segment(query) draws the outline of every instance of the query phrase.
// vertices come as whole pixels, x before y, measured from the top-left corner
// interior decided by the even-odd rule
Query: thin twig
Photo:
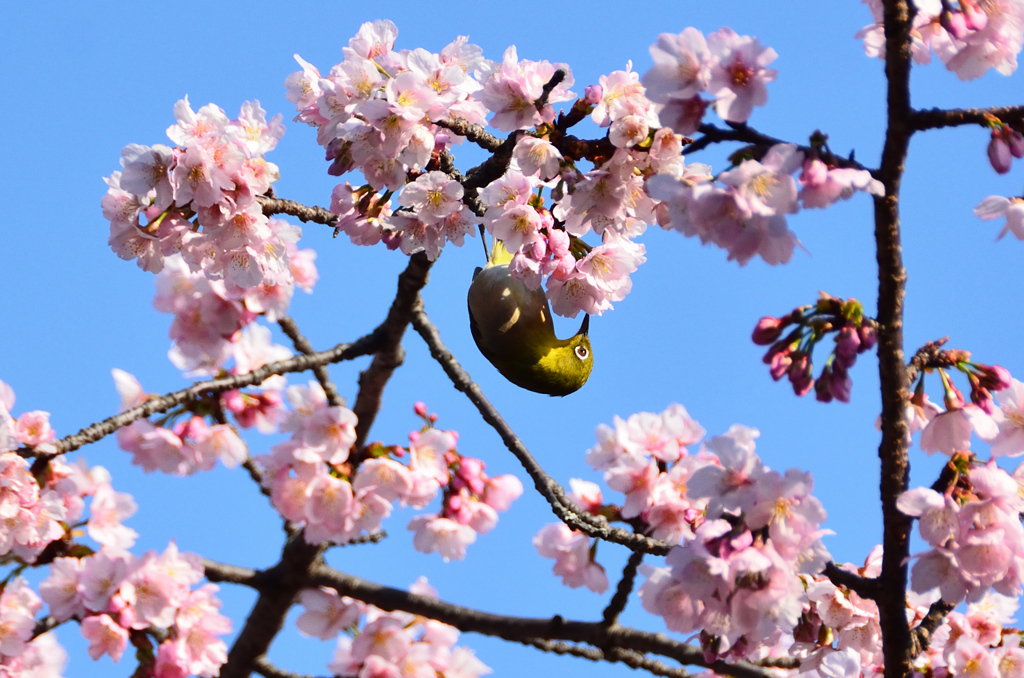
[[[53,457],[95,442],[140,419],[169,410],[178,405],[201,397],[259,384],[271,376],[308,370],[314,367],[356,358],[374,352],[384,339],[384,330],[380,327],[350,344],[340,344],[333,348],[310,355],[301,355],[268,364],[246,373],[196,383],[185,389],[149,399],[142,404],[84,428],[56,442],[51,452],[37,452],[28,447],[17,450],[22,456]]]
[[[625,608],[634,583],[638,568],[644,557],[644,552],[634,551],[630,555],[623,571],[615,593],[602,614],[603,622],[608,625],[615,624],[619,616]]]
[[[484,419],[500,436],[508,449],[514,454],[533,481],[538,492],[547,499],[557,517],[571,527],[594,537],[624,545],[632,550],[659,555],[666,555],[670,548],[665,542],[610,526],[604,518],[591,515],[574,504],[561,486],[544,471],[505,421],[447,349],[441,340],[437,329],[422,310],[414,312],[412,324],[427,344],[434,359],[438,361],[457,389],[465,393]]]
[[[567,73],[564,69],[557,69],[547,83],[543,86],[541,95],[533,102],[535,107],[538,112],[542,111],[547,104],[551,94],[555,88],[565,80]]]
[[[306,337],[302,335],[297,325],[293,319],[287,316],[279,318],[278,323],[282,330],[292,341],[297,351],[309,355],[314,355],[315,351]],[[312,370],[315,377],[325,393],[329,405],[333,407],[345,405],[344,399],[339,394],[331,379],[326,366],[316,366]]]

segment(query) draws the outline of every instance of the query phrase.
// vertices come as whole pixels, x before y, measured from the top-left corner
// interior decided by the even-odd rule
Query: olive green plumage
[[[592,348],[588,337],[589,316],[585,317],[578,333],[566,340],[559,340],[555,335],[548,300],[541,289],[531,290],[522,282],[513,278],[508,267],[511,256],[500,242],[496,241],[487,268],[476,269],[468,294],[468,301],[471,332],[481,353],[512,383],[525,389],[554,396],[563,396],[578,390],[588,380],[593,364]]]

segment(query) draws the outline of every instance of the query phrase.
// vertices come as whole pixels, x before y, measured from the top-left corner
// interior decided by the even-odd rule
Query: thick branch
[[[923,130],[966,125],[983,125],[993,118],[997,118],[1003,122],[1010,123],[1014,122],[1019,123],[1024,122],[1024,106],[959,109],[932,109],[913,112],[910,118],[910,126],[916,130]]]
[[[342,573],[326,566],[317,566],[311,571],[308,585],[332,587],[340,594],[361,600],[387,611],[399,610],[441,621],[464,631],[499,637],[510,641],[534,644],[533,640],[560,641],[584,643],[608,652],[613,648],[660,655],[680,662],[710,668],[717,673],[742,678],[767,678],[771,673],[746,663],[705,662],[701,649],[668,638],[663,634],[650,633],[615,625],[608,626],[601,622],[586,622],[565,620],[559,616],[548,618],[524,618],[493,614],[384,586]]]
[[[401,345],[401,341],[414,313],[421,303],[419,292],[426,284],[432,263],[422,252],[411,256],[407,267],[398,278],[398,292],[389,311],[386,321],[381,325],[386,328],[383,340],[370,365],[359,377],[359,391],[352,409],[357,417],[355,448],[358,456],[353,462],[353,468],[358,466],[358,459],[380,407],[384,387],[397,367],[404,361],[404,350]]]
[[[878,593],[878,580],[866,578],[857,574],[841,568],[833,562],[827,563],[823,572],[834,585],[844,587],[855,592],[863,598],[874,599]]]
[[[943,622],[948,614],[954,610],[956,606],[940,599],[931,605],[928,612],[917,627],[912,630],[911,637],[911,646],[910,650],[912,658],[916,657],[928,648],[934,632]]]
[[[265,678],[315,678],[311,676],[295,673],[284,670],[276,666],[265,656],[259,656],[253,662],[253,671]]]
[[[323,557],[327,544],[308,545],[301,530],[290,533],[278,564],[269,570],[251,575],[260,593],[229,653],[227,662],[221,668],[221,678],[245,678],[253,671],[256,659],[265,655],[272,641],[282,628],[286,616],[297,594],[307,584],[307,574]],[[372,372],[379,356],[383,353],[386,363],[390,365],[419,298],[419,293],[426,284],[430,265],[425,256],[421,254],[412,256],[405,270],[399,275],[397,292],[386,319],[373,333],[379,337],[373,348],[378,353],[367,372]],[[392,368],[381,368],[361,386],[354,408],[359,418],[356,428],[357,441],[364,441],[379,408],[381,392]],[[246,576],[246,571],[235,571],[237,577]]]
[[[356,358],[374,352],[385,338],[383,325],[369,334],[362,337],[352,344],[339,344],[332,349],[308,355],[302,355],[268,364],[247,373],[200,382],[182,390],[149,399],[143,404],[86,427],[56,442],[52,452],[40,453],[27,448],[18,449],[22,456],[51,457],[77,449],[87,444],[95,442],[140,419],[169,410],[178,405],[201,397],[259,384],[274,375],[305,371],[314,367]]]
[[[557,517],[571,527],[594,537],[624,545],[632,550],[664,556],[670,547],[664,542],[618,528],[611,527],[604,518],[593,516],[576,506],[566,495],[563,488],[544,471],[505,421],[447,349],[441,340],[437,329],[421,309],[413,314],[413,326],[427,344],[434,359],[438,361],[457,389],[465,394],[476,407],[482,417],[500,436],[508,449],[514,454],[533,481],[538,492],[547,499]]]
[[[485,150],[493,152],[499,148],[504,140],[494,136],[488,132],[480,125],[472,124],[465,120],[460,118],[444,118],[439,120],[433,121],[435,125],[442,127],[451,131],[458,135],[465,137]]]
[[[877,601],[879,610],[886,678],[907,678],[911,672],[911,636],[905,615],[911,519],[896,508],[896,500],[907,489],[910,469],[907,451],[908,427],[905,410],[909,395],[903,344],[903,321],[906,275],[902,260],[899,208],[899,194],[904,165],[912,129],[909,124],[911,112],[909,81],[910,75],[911,9],[907,0],[885,0],[883,16],[886,45],[886,63],[888,113],[886,137],[878,176],[885,188],[885,196],[875,199],[875,231],[879,280],[878,305],[878,348],[882,409],[882,438],[879,449],[881,468],[880,488],[884,528],[883,545],[884,550]]]
[[[304,222],[312,222],[334,227],[338,220],[338,216],[324,208],[316,206],[308,206],[294,201],[261,196],[257,198],[265,215],[286,214],[297,218]]]

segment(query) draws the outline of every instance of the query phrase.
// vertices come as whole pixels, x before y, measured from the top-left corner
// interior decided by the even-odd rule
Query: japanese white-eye
[[[555,335],[549,303],[542,289],[531,289],[511,275],[508,265],[513,255],[496,239],[486,268],[477,268],[468,292],[468,302],[471,332],[480,351],[504,377],[521,388],[554,396],[564,396],[577,390],[588,380],[593,366],[592,348],[588,337],[589,315],[585,317],[579,331],[569,339],[559,340]]]

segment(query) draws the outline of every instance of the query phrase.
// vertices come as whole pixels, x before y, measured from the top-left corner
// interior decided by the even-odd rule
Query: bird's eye
[[[589,355],[589,350],[584,346],[580,345],[575,347],[574,351],[576,356],[581,360],[586,360]]]

